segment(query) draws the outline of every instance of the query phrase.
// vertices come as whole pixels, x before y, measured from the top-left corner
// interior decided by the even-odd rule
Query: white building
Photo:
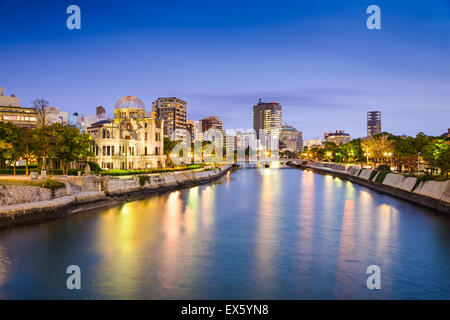
[[[58,107],[45,107],[44,110],[45,108],[46,121],[48,125],[59,123],[63,125],[67,125],[68,123],[68,112],[66,112],[60,111]]]
[[[121,170],[160,168],[165,167],[165,156],[163,152],[163,131],[164,121],[157,120],[152,118],[146,117],[145,106],[141,100],[132,96],[127,96],[120,99],[116,104],[114,115],[114,120],[102,120],[91,125],[86,129],[92,138],[92,151],[95,156],[89,160],[97,162],[102,169],[123,169]]]

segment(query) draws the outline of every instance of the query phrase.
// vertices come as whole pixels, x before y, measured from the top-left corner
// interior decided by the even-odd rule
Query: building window
[[[102,156],[106,156],[106,146],[103,146],[102,149]]]
[[[146,156],[147,154],[147,148],[146,146],[144,150],[145,154]]]
[[[145,122],[144,127],[147,128],[148,124],[146,123]]]
[[[115,155],[115,146],[112,146],[111,149],[111,155]]]
[[[106,138],[106,129],[103,129],[102,132],[102,138]]]
[[[145,140],[147,140],[148,134],[147,136],[147,132],[145,132]]]
[[[111,155],[110,150],[111,152],[110,147],[111,146],[107,146],[107,156],[110,156]]]

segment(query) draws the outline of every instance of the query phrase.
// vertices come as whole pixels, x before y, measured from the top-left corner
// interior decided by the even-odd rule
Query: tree
[[[43,99],[37,99],[33,101],[34,108],[38,111],[38,116],[39,128],[41,132],[41,136],[42,162],[42,170],[44,170],[46,165],[46,159],[48,151],[48,134],[47,129],[48,125],[47,112],[49,106],[49,102]]]
[[[428,143],[423,149],[423,153],[422,154],[424,159],[430,164],[431,168],[431,174],[435,173],[435,168],[439,168],[442,174],[446,174],[448,171],[449,162],[448,157],[448,150],[450,146],[448,142],[442,139],[434,139]]]
[[[367,162],[368,165],[370,153],[371,151],[371,147],[370,138],[363,138],[365,139],[361,139],[360,143],[360,147]]]
[[[69,163],[88,156],[92,156],[90,149],[90,136],[86,133],[80,133],[79,129],[69,126],[64,126],[58,123],[48,127],[51,139],[50,151],[52,155],[60,159],[63,165],[63,174],[67,175]]]
[[[0,138],[3,142],[3,147],[2,158],[8,161],[8,164],[13,167],[14,175],[16,174],[16,164],[21,158],[25,153],[25,146],[22,142],[22,138],[24,129],[16,126],[9,122],[1,124]]]
[[[388,157],[391,157],[394,150],[394,146],[393,142],[390,138],[391,134],[384,132],[374,136],[369,139],[368,144],[372,154],[371,155],[373,158],[375,163],[375,167],[378,162],[385,163],[385,159]]]
[[[437,159],[436,163],[439,168],[440,168],[441,172],[441,174],[446,175],[448,178],[448,175],[450,171],[450,147],[448,143],[447,146],[447,147],[439,153]]]
[[[393,136],[393,134],[390,138],[393,144],[394,149],[393,154],[393,158],[396,165],[398,171],[401,172],[403,171],[403,165],[408,164],[409,167],[414,167],[417,162],[417,154],[415,151],[415,139],[411,137]]]
[[[28,175],[29,173],[29,159],[33,152],[35,144],[33,144],[33,130],[29,128],[22,128],[21,132],[20,141],[20,142],[25,148],[23,155],[22,155],[26,162],[26,167],[25,174]]]

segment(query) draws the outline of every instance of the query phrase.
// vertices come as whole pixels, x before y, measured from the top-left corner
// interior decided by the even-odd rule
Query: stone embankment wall
[[[328,173],[340,177],[390,195],[435,209],[442,212],[450,214],[450,180],[444,181],[422,181],[418,183],[416,177],[407,177],[403,175],[394,173],[388,173],[380,183],[376,181],[378,174],[373,175],[373,170],[369,169],[362,169],[357,166],[347,166],[329,163],[307,162],[300,163],[295,163],[292,165],[303,168],[309,168],[322,173]]]
[[[140,182],[140,176],[134,176],[129,178],[107,177],[102,177],[101,185],[106,194],[110,196],[124,195],[125,194],[146,191],[164,191],[169,189],[187,187],[200,184],[217,178],[229,170],[233,165],[226,165],[214,170],[197,172],[190,172],[190,171],[167,174],[149,175],[147,180],[145,180],[142,186]]]
[[[100,206],[110,204],[112,198],[124,197],[127,199],[155,192],[162,192],[197,185],[215,180],[230,170],[233,165],[226,165],[214,170],[198,172],[182,172],[147,176],[142,187],[138,175],[131,178],[103,177],[90,176],[82,177],[70,177],[65,182],[65,188],[58,189],[53,195],[49,190],[37,187],[18,187],[21,191],[17,198],[17,190],[13,188],[8,188],[4,191],[0,190],[6,198],[16,198],[15,203],[10,203],[0,206],[0,228],[8,227],[13,225],[34,223],[66,216],[86,209],[84,205],[95,202]]]
[[[2,185],[0,188],[0,207],[4,206],[41,201],[45,201],[61,197],[68,195],[66,188],[61,188],[54,191],[40,187],[28,186],[16,186]]]

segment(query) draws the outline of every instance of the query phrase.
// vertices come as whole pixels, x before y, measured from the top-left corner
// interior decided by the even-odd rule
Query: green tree
[[[60,159],[63,167],[63,174],[68,175],[68,167],[70,163],[76,160],[79,160],[92,155],[90,149],[90,136],[86,133],[80,133],[79,129],[71,126],[64,126],[60,124],[54,124],[48,128],[50,133],[51,141],[49,151],[50,154]]]
[[[9,122],[1,124],[0,135],[0,139],[4,142],[3,146],[7,148],[3,148],[2,157],[4,160],[8,161],[9,166],[13,167],[14,175],[16,174],[16,164],[22,157],[25,153],[25,146],[22,140],[24,129],[16,126]]]
[[[43,99],[37,99],[33,101],[33,107],[37,110],[38,114],[39,131],[36,133],[40,132],[39,147],[40,153],[42,157],[42,170],[44,170],[46,165],[46,160],[48,152],[49,146],[49,142],[50,134],[48,131],[48,124],[47,113],[49,105],[49,102]]]

